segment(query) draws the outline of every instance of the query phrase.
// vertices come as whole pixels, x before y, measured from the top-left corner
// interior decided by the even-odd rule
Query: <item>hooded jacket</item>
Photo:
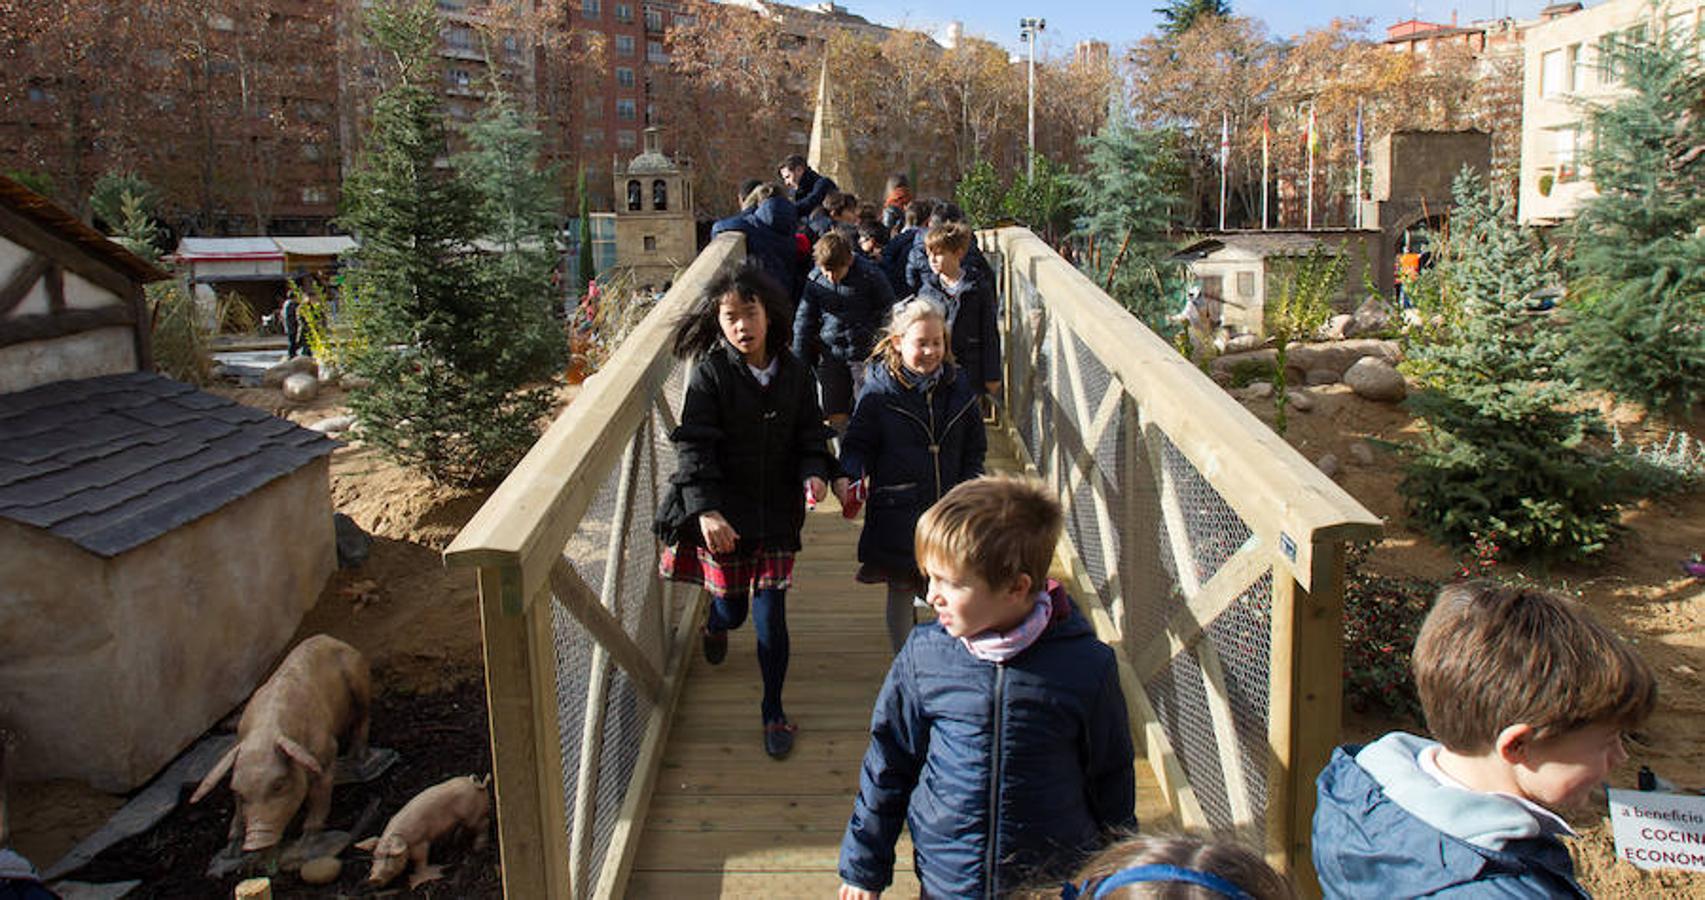
[[[838,190],[836,183],[828,177],[816,171],[808,165],[801,174],[795,192],[794,207],[798,221],[807,220],[821,205],[828,193]]]
[[[1062,588],[1050,583],[1051,619],[1047,630],[1030,646],[1002,665],[978,659],[936,622],[917,627],[895,659],[876,702],[858,796],[841,845],[839,873],[844,882],[870,890],[886,889],[892,879],[895,843],[904,823],[911,831],[916,872],[926,897],[996,898],[1040,879],[1068,874],[1115,829],[1135,829],[1134,751],[1113,652],[1098,640]]]
[[[975,390],[983,392],[985,383],[1002,381],[1002,371],[998,314],[992,281],[986,270],[975,270],[967,265],[961,269],[963,282],[957,297],[950,297],[938,273],[930,271],[916,296],[936,302],[946,312],[950,328],[952,351],[955,359],[965,371]]]
[[[987,440],[976,392],[957,366],[946,366],[933,388],[905,387],[881,360],[873,360],[867,372],[866,383],[842,440],[841,465],[848,478],[870,477],[871,485],[858,551],[858,560],[892,573],[915,573],[914,534],[920,516],[953,486],[983,474]]]
[[[708,511],[719,511],[740,536],[736,551],[743,554],[759,544],[766,550],[798,551],[805,514],[803,481],[810,476],[831,479],[838,470],[827,443],[832,432],[824,425],[812,375],[785,347],[778,350],[778,368],[768,387],[760,386],[737,349],[720,339],[716,347],[699,358],[689,372],[680,423],[670,435],[678,453],[677,466],[655,520],[657,536],[669,545],[701,545],[698,515]]]
[[[813,268],[806,280],[795,314],[793,353],[809,365],[817,365],[821,354],[843,362],[859,362],[869,356],[876,334],[895,301],[889,284],[877,265],[856,254],[846,276],[836,285],[821,268]]]
[[[1419,767],[1419,754],[1436,742],[1395,731],[1365,747],[1341,746],[1317,780],[1318,800],[1313,823],[1313,860],[1326,898],[1378,898],[1392,900],[1421,897],[1490,898],[1588,898],[1575,880],[1567,847],[1533,813],[1514,798],[1442,785]]]
[[[771,197],[752,209],[715,222],[711,231],[712,237],[729,230],[745,234],[747,239],[747,255],[776,280],[790,299],[798,297],[802,285],[805,265],[794,236],[798,221],[792,202],[780,197]]]

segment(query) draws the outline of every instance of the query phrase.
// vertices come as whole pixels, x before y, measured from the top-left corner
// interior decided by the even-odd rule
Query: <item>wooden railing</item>
[[[1035,235],[1021,227],[980,233],[980,244],[996,269],[1002,306],[1005,377],[1002,426],[1009,430],[1031,471],[1057,488],[1067,509],[1070,562],[1104,639],[1119,649],[1134,731],[1179,823],[1265,848],[1270,861],[1292,873],[1299,886],[1315,891],[1309,848],[1315,777],[1327,761],[1339,733],[1344,550],[1348,542],[1376,536],[1382,523]]]
[[[658,547],[650,525],[674,457],[667,439],[681,389],[681,366],[668,352],[671,325],[718,271],[745,258],[743,235],[724,235],[703,252],[499,487],[444,553],[448,566],[477,568],[505,896],[512,898],[618,897],[632,861],[634,823],[642,818],[682,679],[703,592],[673,591],[656,576]]]

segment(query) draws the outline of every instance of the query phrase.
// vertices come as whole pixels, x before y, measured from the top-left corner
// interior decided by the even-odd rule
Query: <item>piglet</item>
[[[277,844],[306,797],[308,803],[302,831],[306,835],[322,830],[329,812],[340,738],[355,761],[366,756],[371,698],[370,670],[366,659],[350,645],[324,634],[309,637],[292,650],[269,679],[253,694],[240,720],[237,742],[209,772],[190,799],[193,804],[211,792],[229,771],[238,801],[229,834],[233,844],[241,834],[243,851],[263,850]]]
[[[474,850],[482,849],[487,842],[490,819],[489,777],[458,776],[421,791],[390,819],[380,837],[364,839],[353,846],[373,853],[373,864],[366,883],[376,886],[387,884],[405,869],[412,859],[415,868],[409,882],[411,889],[441,877],[441,868],[427,864],[431,844],[462,826],[475,832]]]

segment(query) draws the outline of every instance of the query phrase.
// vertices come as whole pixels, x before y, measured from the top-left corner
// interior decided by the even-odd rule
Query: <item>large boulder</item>
[[[1343,328],[1343,334],[1348,337],[1384,331],[1390,327],[1393,321],[1392,309],[1387,301],[1380,297],[1371,297],[1359,306]]]
[[[1287,366],[1305,373],[1315,370],[1331,370],[1341,375],[1358,361],[1370,357],[1382,360],[1392,365],[1402,361],[1402,351],[1396,341],[1368,339],[1351,339],[1342,341],[1293,345],[1288,351]]]
[[[261,384],[265,387],[280,387],[289,376],[295,374],[306,374],[313,375],[317,373],[318,365],[314,358],[309,356],[301,356],[285,360],[267,369],[262,375]]]
[[[294,373],[285,378],[282,388],[282,392],[287,400],[297,403],[304,403],[312,401],[317,397],[319,389],[319,382],[314,375],[305,373]]]
[[[1343,381],[1358,395],[1366,399],[1384,402],[1402,401],[1407,395],[1407,387],[1404,378],[1391,363],[1379,358],[1367,357],[1358,361],[1344,373]]]

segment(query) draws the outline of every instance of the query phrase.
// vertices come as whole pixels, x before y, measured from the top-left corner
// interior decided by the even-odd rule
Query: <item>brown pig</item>
[[[229,835],[233,844],[241,834],[243,851],[262,850],[277,844],[306,797],[307,805],[303,834],[322,831],[329,811],[340,739],[345,742],[352,759],[361,760],[366,756],[371,692],[369,665],[357,649],[324,634],[309,637],[292,650],[268,680],[251,696],[239,723],[237,743],[214,766],[191,797],[192,804],[205,797],[230,771],[237,803]]]
[[[489,777],[459,776],[422,790],[390,819],[380,837],[366,839],[353,845],[358,849],[372,852],[374,857],[368,881],[370,885],[384,885],[401,873],[412,859],[415,873],[410,877],[410,888],[441,877],[441,868],[427,864],[431,844],[460,827],[470,828],[475,834],[475,850],[482,849],[487,840],[490,820]]]

